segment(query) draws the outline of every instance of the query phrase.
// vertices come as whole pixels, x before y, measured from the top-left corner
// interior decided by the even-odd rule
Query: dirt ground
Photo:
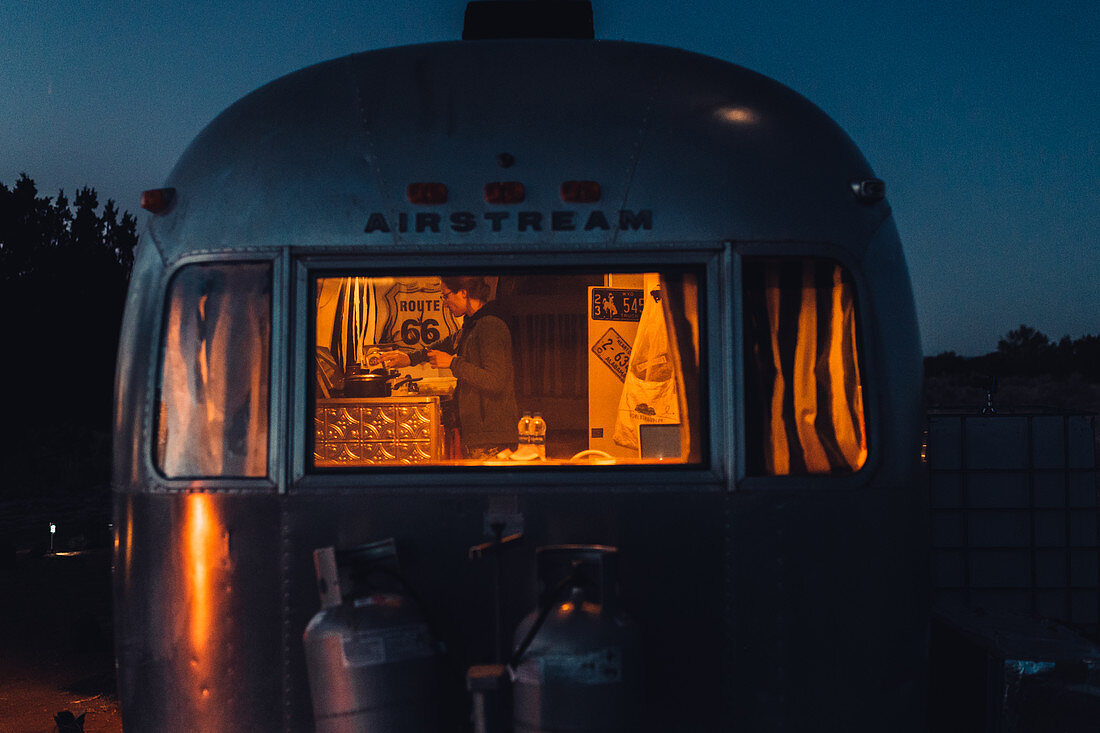
[[[122,726],[115,686],[113,650],[111,644],[110,550],[100,549],[40,556],[22,553],[4,558],[0,566],[0,667],[0,731],[15,733],[49,733],[55,730],[54,715],[63,710],[85,715],[84,733],[120,733]]]

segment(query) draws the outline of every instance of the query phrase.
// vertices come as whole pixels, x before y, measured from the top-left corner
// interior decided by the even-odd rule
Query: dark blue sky
[[[847,130],[887,185],[912,274],[925,353],[953,350],[969,356],[990,351],[1005,332],[1026,322],[1054,338],[1100,332],[1100,4],[1094,1],[926,3],[890,0],[820,5],[779,0],[667,2],[594,1],[597,37],[677,46],[741,64],[783,82],[819,105]],[[0,181],[10,185],[25,170],[47,196],[88,184],[139,216],[139,191],[160,185],[190,140],[221,110],[259,85],[312,63],[362,50],[460,37],[464,4],[461,0],[299,2],[285,9],[258,2],[152,3],[75,1],[62,3],[10,2],[0,3]]]

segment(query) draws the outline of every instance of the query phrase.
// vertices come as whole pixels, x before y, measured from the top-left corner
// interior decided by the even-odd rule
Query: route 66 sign
[[[441,289],[438,281],[414,280],[403,280],[395,283],[384,295],[388,313],[379,341],[385,343],[393,343],[412,348],[422,348],[450,335],[459,329],[450,310],[443,307],[440,296]]]

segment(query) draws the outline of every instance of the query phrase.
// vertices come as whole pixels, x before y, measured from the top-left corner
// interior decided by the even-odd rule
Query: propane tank
[[[638,631],[618,608],[617,573],[617,548],[597,545],[563,545],[538,548],[536,561],[540,596],[539,608],[527,616],[517,630],[515,651],[512,658],[515,733],[521,733],[638,731],[642,719],[641,652]]]
[[[317,733],[433,733],[444,728],[439,704],[443,673],[437,646],[421,612],[403,590],[397,571],[396,549],[392,538],[339,553],[330,547],[315,550],[314,558],[322,608],[307,625],[303,638]],[[345,595],[340,589],[347,584],[349,592]]]

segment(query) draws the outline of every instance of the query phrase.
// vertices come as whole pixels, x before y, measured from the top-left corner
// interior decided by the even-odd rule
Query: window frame
[[[371,253],[369,260],[361,256],[303,253],[293,262],[294,342],[294,375],[288,454],[291,462],[288,490],[295,494],[339,490],[403,492],[412,489],[443,492],[496,491],[644,491],[725,490],[730,472],[723,458],[724,445],[710,400],[725,388],[707,383],[707,374],[722,374],[720,356],[725,346],[720,330],[724,285],[721,278],[726,248],[721,244],[692,243],[610,251],[530,252],[453,253],[443,262],[439,252],[430,255]],[[381,466],[366,468],[317,468],[312,465],[312,359],[315,322],[311,300],[315,279],[355,269],[368,275],[470,271],[492,273],[552,271],[615,272],[659,271],[663,268],[698,272],[700,295],[700,430],[703,442],[700,464],[588,466],[525,466],[514,469],[496,466]],[[569,255],[569,266],[562,268],[562,254]]]
[[[199,490],[235,493],[321,493],[334,491],[406,493],[411,489],[438,493],[561,491],[665,492],[670,491],[781,491],[867,488],[879,467],[882,447],[877,342],[868,279],[851,250],[827,243],[729,240],[660,243],[621,250],[526,249],[488,252],[414,252],[346,250],[338,252],[288,248],[197,252],[168,263],[160,277],[149,360],[141,452],[151,494]],[[309,296],[311,279],[326,271],[368,268],[382,272],[439,270],[438,261],[447,256],[446,269],[481,270],[555,268],[566,254],[573,270],[661,270],[659,263],[700,271],[701,427],[705,439],[703,464],[686,465],[508,469],[496,467],[397,467],[345,474],[311,473],[305,469],[313,419],[307,412],[312,371],[302,369],[313,337]],[[742,261],[746,257],[807,258],[831,259],[845,268],[854,283],[868,456],[862,468],[848,475],[747,476],[744,431],[745,386]],[[227,264],[235,262],[267,262],[272,266],[271,335],[267,477],[165,478],[156,464],[157,399],[162,362],[162,345],[171,283],[179,269],[196,264]],[[713,409],[731,403],[732,410]]]
[[[794,242],[735,242],[731,243],[731,284],[733,296],[734,390],[737,419],[736,461],[734,491],[843,490],[869,487],[881,461],[881,420],[877,385],[880,378],[875,349],[877,340],[867,277],[850,250],[828,243]],[[747,373],[744,358],[745,335],[743,290],[744,262],[746,258],[752,259],[825,260],[835,262],[845,269],[852,282],[854,290],[856,333],[861,380],[864,418],[867,444],[867,459],[858,470],[846,475],[824,474],[752,475],[747,474],[747,453],[745,435],[748,428],[745,415]]]
[[[155,314],[155,332],[152,340],[147,376],[148,384],[143,433],[143,458],[150,481],[147,488],[150,493],[179,493],[197,490],[227,493],[276,493],[286,472],[280,457],[285,424],[286,327],[286,274],[285,253],[281,251],[256,250],[243,252],[196,252],[175,260],[165,267],[158,282],[158,302]],[[176,278],[185,269],[195,266],[225,266],[235,264],[265,264],[269,266],[271,279],[268,396],[266,472],[264,476],[166,476],[157,458],[159,426],[159,399],[164,362],[163,351],[173,286]]]

